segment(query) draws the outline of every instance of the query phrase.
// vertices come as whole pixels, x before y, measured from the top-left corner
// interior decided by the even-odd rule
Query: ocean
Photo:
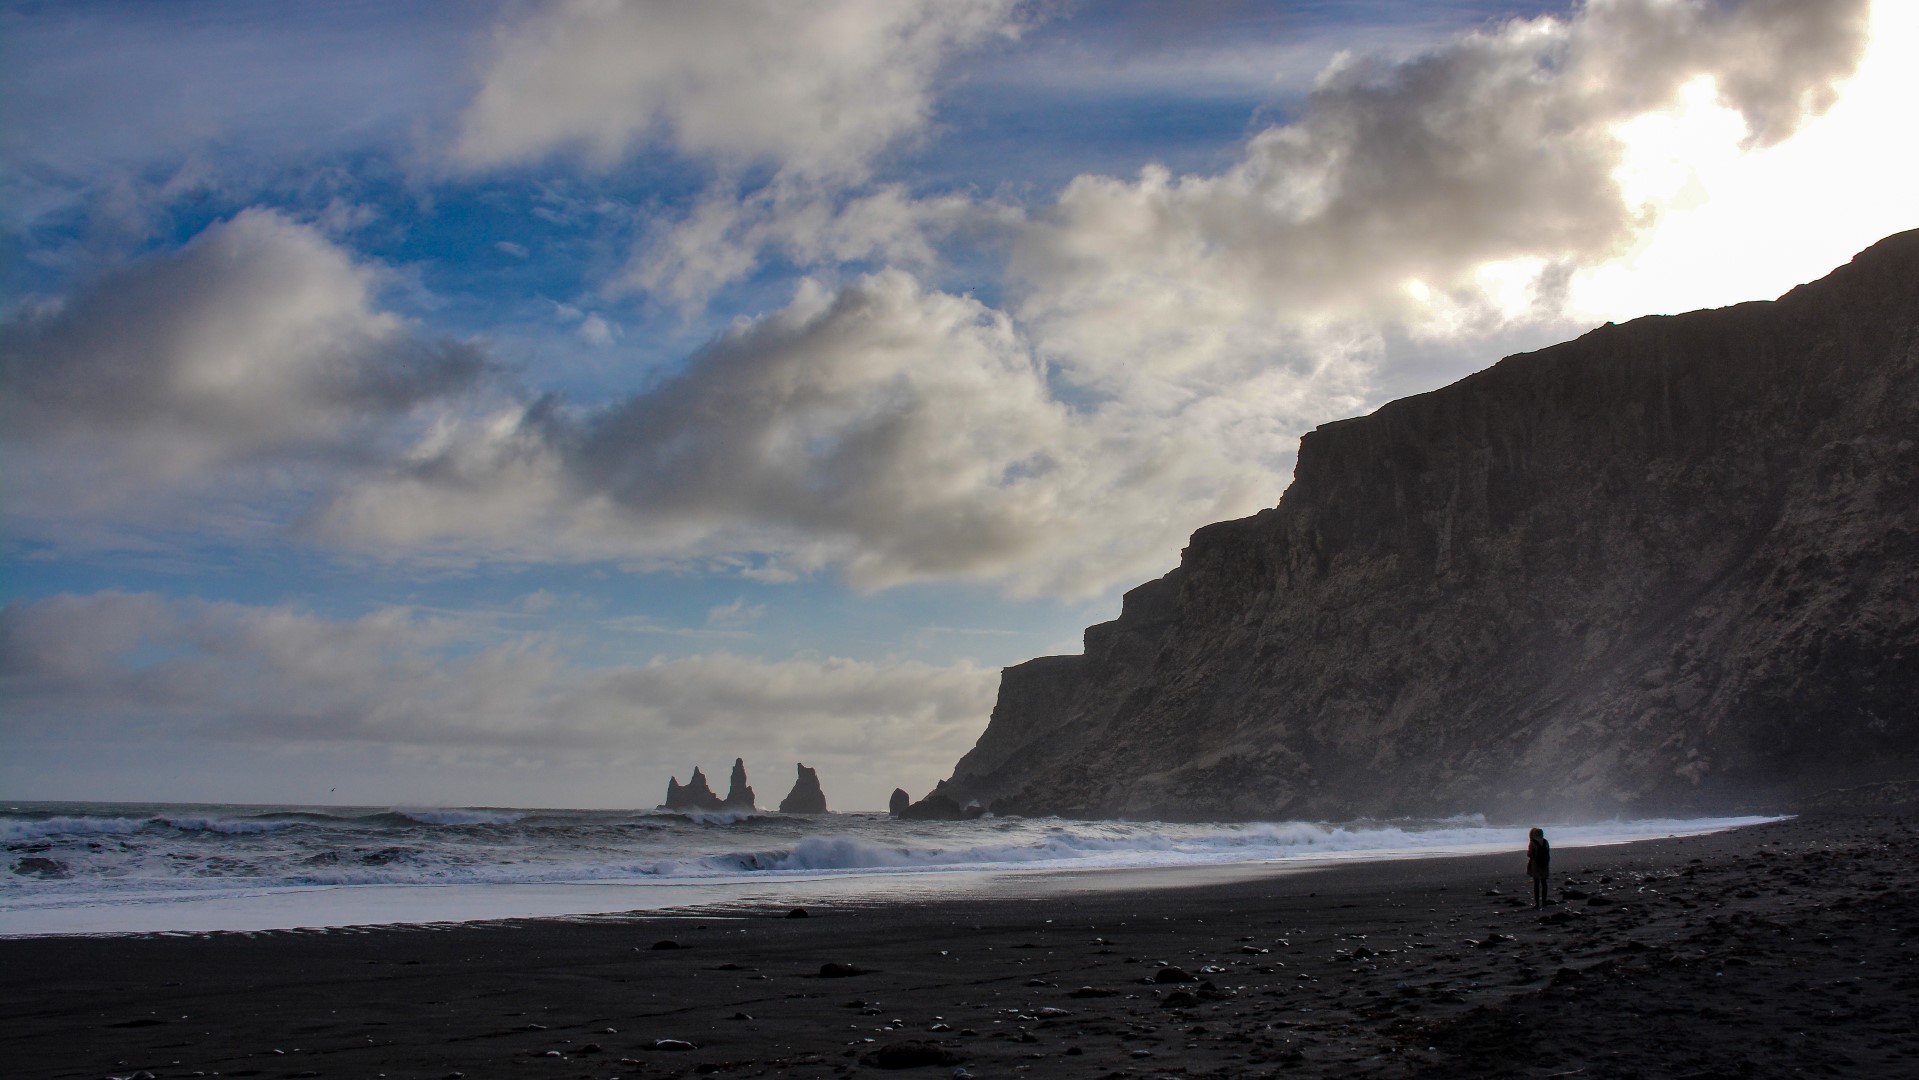
[[[1516,879],[1524,863],[1525,831],[1464,817],[1437,821],[1200,823],[1102,822],[990,817],[964,822],[899,822],[882,813],[838,813],[821,816],[550,809],[19,803],[0,809],[0,835],[10,872],[0,875],[0,936],[240,931],[684,911],[705,912],[823,902],[885,902],[964,895],[1046,895],[1069,889],[1181,884],[1226,874],[1273,874],[1341,861],[1513,851]],[[1740,817],[1546,826],[1556,849],[1732,829],[1776,818]]]

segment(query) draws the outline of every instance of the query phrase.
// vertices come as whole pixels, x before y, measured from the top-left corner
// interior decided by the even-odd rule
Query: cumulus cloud
[[[478,355],[463,346],[423,339],[403,320],[374,304],[376,275],[314,230],[270,211],[250,210],[210,227],[181,249],[156,255],[108,273],[61,303],[21,314],[0,327],[0,438],[25,455],[15,466],[45,472],[46,486],[28,501],[39,508],[82,495],[113,499],[149,486],[183,483],[240,463],[255,468],[302,456],[351,454],[392,419],[471,384],[482,369]]]
[[[570,665],[551,641],[532,635],[499,640],[474,621],[389,607],[356,619],[327,619],[300,610],[109,592],[10,603],[0,609],[0,724],[9,746],[22,749],[93,723],[131,724],[184,745],[241,741],[297,748],[345,744],[508,753],[533,762],[574,757],[627,758],[664,776],[701,761],[712,764],[746,752],[761,762],[806,760],[842,777],[870,777],[864,805],[879,806],[894,777],[930,784],[977,737],[991,708],[998,672],[968,664],[868,663],[842,659],[767,661],[723,652],[598,669]]]
[[[971,299],[926,289],[906,273],[886,270],[834,292],[809,284],[781,311],[734,328],[696,356],[681,377],[604,410],[573,412],[552,399],[431,432],[400,467],[343,493],[317,517],[321,529],[342,542],[405,549],[425,545],[634,558],[764,557],[793,573],[838,564],[854,584],[870,588],[923,578],[999,579],[1025,592],[1089,593],[1157,567],[1198,521],[1247,510],[1277,493],[1269,473],[1220,460],[1201,407],[1151,416],[1068,408],[1007,317]]]
[[[1655,222],[1658,209],[1626,198],[1616,174],[1622,160],[1621,124],[1680,103],[1690,87],[1705,85],[1743,118],[1749,143],[1775,143],[1832,101],[1834,83],[1852,71],[1866,43],[1866,0],[1813,4],[1776,0],[1723,4],[1692,0],[1595,0],[1567,18],[1520,19],[1474,34],[1402,63],[1346,57],[1329,69],[1295,119],[1252,136],[1237,165],[1215,176],[1178,176],[1151,166],[1131,180],[1085,174],[1022,237],[1014,268],[1025,289],[1019,310],[1050,357],[1120,391],[1143,373],[1192,374],[1243,363],[1249,352],[1283,353],[1287,335],[1357,325],[1484,331],[1504,316],[1552,309],[1569,268],[1615,255]]]
[[[902,185],[888,184],[850,196],[787,185],[772,185],[745,195],[724,188],[711,191],[682,218],[656,225],[638,250],[618,287],[641,289],[688,307],[700,307],[719,289],[754,273],[769,248],[801,268],[873,261],[900,268],[927,268],[937,263],[937,242],[955,231],[980,228],[1005,229],[1019,222],[1019,211],[957,194],[915,198]]]
[[[1507,341],[1512,324],[1551,317],[1570,272],[1630,244],[1660,213],[1621,182],[1622,132],[1638,119],[1710,91],[1755,145],[1781,139],[1822,106],[1859,55],[1866,5],[1605,0],[1571,16],[1503,23],[1401,63],[1349,57],[1329,70],[1293,120],[1251,136],[1238,163],[1214,176],[1080,177],[1020,231],[1008,311],[925,286],[907,267],[935,262],[934,238],[993,209],[860,180],[877,151],[925,122],[931,62],[1006,25],[1006,4],[772,5],[739,28],[706,5],[557,4],[508,29],[463,131],[460,153],[474,167],[529,159],[575,142],[614,156],[656,137],[716,161],[772,163],[786,176],[743,198],[715,196],[657,234],[633,272],[640,286],[689,301],[752,272],[769,246],[799,264],[893,263],[839,287],[805,281],[785,308],[734,325],[656,385],[591,408],[532,390],[502,404],[420,410],[471,382],[479,363],[463,350],[427,343],[371,301],[372,274],[315,231],[258,210],[214,227],[187,247],[111,274],[55,311],[16,318],[0,361],[12,443],[111,461],[114,482],[183,482],[226,464],[334,453],[352,464],[300,487],[319,494],[302,527],[340,547],[404,557],[618,560],[627,567],[720,566],[771,581],[834,568],[860,588],[939,578],[997,582],[1016,594],[1085,596],[1165,570],[1194,526],[1273,503],[1299,432],[1377,400],[1379,359],[1414,342]],[[622,328],[603,316],[561,306],[583,339],[612,349]],[[859,81],[900,93],[864,95],[822,136],[824,118]],[[816,41],[813,21],[858,23],[850,36]]]
[[[836,0],[800,5],[771,0],[732,0],[695,4],[565,0],[501,30],[476,96],[463,115],[450,155],[458,166],[484,168],[530,161],[563,149],[583,150],[594,162],[608,165],[642,143],[657,139],[687,155],[732,169],[768,161],[796,178],[860,177],[885,147],[922,129],[932,112],[931,82],[946,55],[1016,29],[1013,0]]]

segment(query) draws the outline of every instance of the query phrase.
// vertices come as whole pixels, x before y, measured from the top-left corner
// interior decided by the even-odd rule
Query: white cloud
[[[1691,85],[1677,108],[1622,125],[1621,185],[1660,210],[1659,226],[1623,257],[1578,271],[1567,284],[1568,306],[1590,321],[1682,311],[1780,295],[1819,267],[1835,266],[1889,233],[1919,226],[1919,205],[1909,180],[1919,173],[1919,143],[1887,134],[1902,130],[1919,95],[1919,68],[1911,62],[1919,45],[1919,5],[1893,0],[1873,4],[1870,45],[1833,107],[1789,139],[1758,149],[1744,147],[1746,125],[1736,111],[1709,95],[1710,86]]]
[[[1151,392],[1163,377],[1200,385],[1231,385],[1251,357],[1301,355],[1286,342],[1322,333],[1352,334],[1390,326],[1443,335],[1493,331],[1515,311],[1550,313],[1561,301],[1568,268],[1609,259],[1658,224],[1659,210],[1623,194],[1616,173],[1624,157],[1621,123],[1682,105],[1690,88],[1707,78],[1752,145],[1777,143],[1831,101],[1834,82],[1851,72],[1865,41],[1865,1],[1810,5],[1774,0],[1728,5],[1672,0],[1606,0],[1581,7],[1571,19],[1514,20],[1398,64],[1351,57],[1327,72],[1297,118],[1251,137],[1238,164],[1216,176],[1177,176],[1149,166],[1134,180],[1088,175],[1076,178],[1022,239],[1014,267],[1025,291],[1017,309],[1048,356],[1114,393]],[[1489,265],[1528,269],[1528,283],[1487,271]]]
[[[752,625],[764,617],[766,610],[764,605],[748,605],[743,597],[739,597],[727,604],[715,606],[709,609],[706,620],[706,627],[710,629],[725,630],[735,630]]]
[[[1020,220],[1019,210],[954,194],[915,198],[900,184],[887,184],[846,197],[813,188],[777,184],[743,195],[722,188],[711,191],[680,220],[658,223],[636,253],[618,287],[645,290],[693,309],[705,303],[717,290],[758,270],[764,250],[773,249],[799,267],[835,266],[868,260],[914,270],[933,266],[937,259],[936,242],[961,230],[1008,230]]]
[[[587,343],[599,347],[610,346],[621,334],[621,330],[598,313],[588,313],[581,321],[577,331],[578,336]]]
[[[31,754],[48,741],[101,725],[165,737],[175,748],[241,742],[272,745],[293,753],[348,744],[513,755],[530,767],[608,758],[632,760],[638,773],[633,803],[658,797],[667,774],[744,754],[770,778],[801,759],[840,779],[838,805],[878,807],[895,782],[928,788],[982,730],[997,686],[997,672],[963,663],[942,667],[913,662],[878,664],[841,659],[766,661],[722,652],[604,669],[574,666],[543,637],[486,638],[476,624],[389,607],[357,619],[328,619],[298,610],[110,592],[7,604],[0,613],[0,729],[13,753]],[[186,764],[179,795],[217,799],[218,775],[193,775]],[[567,791],[553,791],[549,804],[566,806]]]
[[[946,55],[1015,30],[1013,0],[835,0],[801,5],[774,0],[723,0],[694,4],[566,0],[501,30],[478,92],[466,111],[450,156],[461,167],[482,168],[530,161],[563,149],[577,149],[607,165],[652,139],[667,142],[683,154],[734,168],[767,161],[794,177],[859,177],[889,144],[922,130],[932,112],[931,83]]]
[[[834,292],[807,285],[784,310],[735,328],[699,354],[680,378],[607,409],[579,414],[550,401],[433,431],[400,467],[342,493],[316,520],[338,542],[402,551],[438,546],[457,551],[684,561],[753,556],[771,559],[760,571],[806,572],[837,565],[855,586],[875,587],[928,578],[996,579],[1016,591],[1082,595],[1162,569],[1194,524],[1253,509],[1276,496],[1278,483],[1262,464],[1225,460],[1216,441],[1222,428],[1265,425],[1250,403],[1198,401],[1151,411],[1072,409],[1057,399],[1041,368],[1006,317],[974,301],[926,289],[904,272],[887,270]]]
[[[0,435],[15,451],[16,476],[28,482],[16,509],[33,514],[93,503],[111,505],[155,487],[220,484],[230,468],[259,469],[317,457],[352,457],[372,449],[385,425],[425,402],[467,388],[482,370],[478,356],[463,346],[423,340],[406,321],[375,306],[376,270],[356,263],[318,231],[268,211],[250,210],[209,227],[180,250],[152,256],[105,275],[57,305],[8,320],[0,357]]]

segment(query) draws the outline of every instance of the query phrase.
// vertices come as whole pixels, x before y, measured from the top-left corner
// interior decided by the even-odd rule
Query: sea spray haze
[[[1017,876],[1017,889],[1038,895],[1075,870],[1167,868],[1176,883],[1178,868],[1240,867],[1254,873],[1289,864],[1511,849],[1515,832],[1474,818],[1337,824],[1306,822],[1187,824],[988,818],[964,822],[905,822],[868,812],[824,815],[720,814],[496,808],[416,809],[110,804],[20,804],[0,812],[0,834],[12,872],[0,878],[0,935],[444,921],[532,914],[574,914],[703,904],[964,894]],[[1730,827],[1757,819],[1621,822],[1556,828],[1555,843],[1567,847]]]

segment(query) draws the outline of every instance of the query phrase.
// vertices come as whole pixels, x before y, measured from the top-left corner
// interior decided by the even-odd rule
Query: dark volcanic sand
[[[1557,852],[1555,882],[1569,898],[1541,914],[1526,907],[1522,829],[1512,855],[1367,864],[1224,885],[1006,900],[812,909],[806,920],[740,913],[249,935],[0,940],[0,1075],[24,1077],[173,1076],[515,1078],[875,1075],[902,1061],[940,1058],[895,1075],[1006,1077],[1622,1077],[1919,1076],[1919,901],[1919,819],[1884,816],[1801,819],[1716,836]],[[823,979],[829,962],[865,973]],[[684,1040],[696,1049],[654,1049],[655,1040]],[[1176,966],[1196,981],[1155,982]]]

